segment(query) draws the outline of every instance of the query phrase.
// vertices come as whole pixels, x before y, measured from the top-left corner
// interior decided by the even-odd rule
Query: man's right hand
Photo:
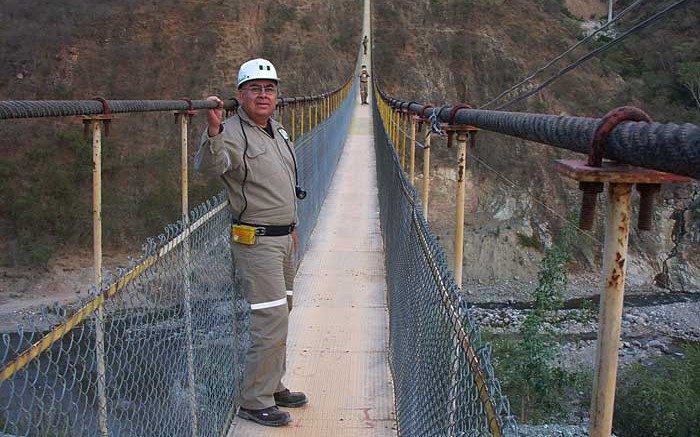
[[[209,137],[213,137],[219,135],[221,127],[223,116],[223,101],[219,97],[215,96],[210,96],[205,100],[217,101],[218,107],[214,109],[207,109],[208,133]]]

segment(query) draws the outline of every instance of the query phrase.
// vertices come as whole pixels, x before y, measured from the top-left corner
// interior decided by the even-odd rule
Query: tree
[[[700,109],[700,62],[686,62],[679,65],[679,76],[682,83],[690,92],[698,109]]]

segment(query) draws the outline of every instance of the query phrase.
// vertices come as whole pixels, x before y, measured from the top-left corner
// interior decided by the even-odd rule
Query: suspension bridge
[[[0,119],[83,116],[93,141],[95,290],[92,294],[61,315],[61,322],[4,332],[0,352],[0,436],[96,435],[109,436],[244,436],[252,435],[347,436],[517,436],[517,426],[493,369],[489,345],[483,341],[460,290],[467,145],[482,129],[588,154],[589,161],[558,161],[559,172],[590,187],[589,198],[608,183],[610,195],[602,276],[603,283],[591,435],[610,435],[630,213],[631,185],[677,183],[700,177],[700,126],[652,123],[634,110],[617,111],[602,119],[479,110],[463,105],[439,108],[392,98],[375,82],[370,106],[359,105],[357,74],[361,64],[371,65],[371,40],[368,53],[359,52],[356,71],[343,87],[321,95],[279,99],[277,115],[292,133],[298,157],[300,185],[308,188],[309,196],[299,203],[300,255],[290,322],[286,385],[307,392],[309,405],[292,411],[293,423],[281,429],[266,429],[236,417],[250,310],[233,275],[229,241],[231,215],[223,193],[191,210],[187,194],[189,116],[215,105],[208,101],[0,101]],[[182,219],[148,242],[143,256],[119,272],[116,278],[102,278],[101,217],[101,138],[113,113],[177,112],[182,142]],[[457,144],[457,219],[453,273],[428,224],[430,137],[445,132]],[[415,153],[423,153],[423,187],[415,187]],[[365,0],[363,34],[370,35],[369,2]],[[224,108],[235,112],[236,103],[229,101]]]

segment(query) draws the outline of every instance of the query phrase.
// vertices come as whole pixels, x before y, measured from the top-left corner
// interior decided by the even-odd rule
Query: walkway
[[[290,318],[286,384],[290,389],[304,391],[310,399],[309,405],[298,409],[288,409],[294,419],[290,426],[279,428],[267,428],[236,417],[228,437],[292,436],[377,437],[396,436],[393,395],[388,360],[388,319],[383,246],[380,232],[371,110],[371,105],[360,105],[358,97],[347,141],[327,197],[297,276],[295,286],[295,305]],[[369,29],[368,4],[365,8],[365,29]]]

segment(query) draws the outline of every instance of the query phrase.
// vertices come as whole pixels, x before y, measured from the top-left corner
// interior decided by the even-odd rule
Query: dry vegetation
[[[337,87],[352,73],[360,37],[361,1],[330,2],[319,0],[260,1],[256,2],[199,0],[98,2],[79,0],[22,2],[18,0],[4,0],[0,15],[0,99],[23,100],[89,99],[99,95],[109,99],[177,99],[184,96],[198,99],[214,93],[226,98],[234,96],[234,83],[238,65],[251,57],[267,57],[278,67],[284,95],[315,94]],[[0,148],[0,201],[3,205],[0,217],[0,265],[44,265],[58,252],[89,246],[91,239],[91,151],[83,137],[80,119],[43,119],[1,123]],[[162,226],[179,218],[179,133],[171,114],[121,115],[112,123],[110,136],[103,143],[103,157],[105,242],[115,250],[134,252],[146,237],[161,232]],[[218,191],[220,185],[191,176],[190,202],[192,206]],[[196,144],[204,118],[195,117],[190,141]]]

